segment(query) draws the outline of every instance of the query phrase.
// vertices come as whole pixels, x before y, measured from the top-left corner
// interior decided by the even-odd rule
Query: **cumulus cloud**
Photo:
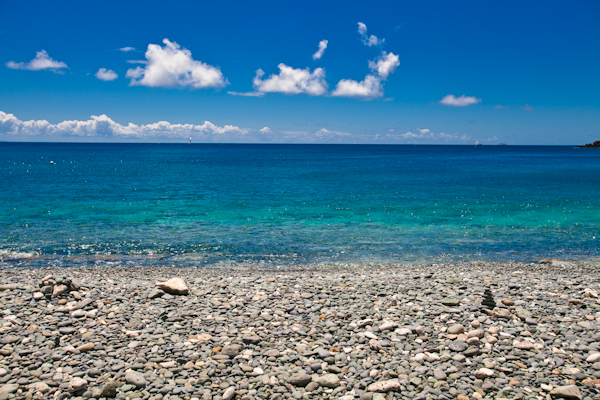
[[[115,80],[118,76],[115,72],[109,69],[104,68],[100,68],[95,75],[99,80],[106,81],[111,81]]]
[[[533,109],[534,108],[529,105],[527,103],[526,105],[521,107],[521,109],[528,111],[532,111]]]
[[[367,36],[367,28],[365,24],[361,22],[358,22],[358,31],[362,38],[363,43],[369,47],[374,46],[380,45],[386,40],[384,39],[380,39],[378,38],[374,35]]]
[[[440,99],[440,104],[448,106],[463,107],[472,105],[480,102],[483,100],[477,98],[473,96],[467,96],[463,95],[459,97],[457,97],[451,94],[447,94],[441,101]]]
[[[323,55],[326,49],[328,44],[328,40],[322,40],[323,41],[320,41],[318,47],[319,45],[318,51],[314,53],[312,57],[314,59],[312,60],[317,60],[321,58]]]
[[[392,53],[387,53],[383,51],[380,57],[379,57],[374,61],[369,61],[369,66],[381,79],[386,80],[389,75],[394,72],[396,68],[400,65],[399,56]]]
[[[263,93],[305,94],[316,96],[321,96],[327,92],[328,86],[325,80],[325,71],[321,68],[317,68],[311,74],[310,68],[302,69],[296,69],[281,63],[277,66],[280,70],[279,74],[273,74],[263,80],[264,72],[262,69],[257,70],[255,78],[253,80],[253,86],[256,92]]]
[[[384,95],[383,86],[383,81],[387,80],[388,76],[394,72],[396,68],[400,65],[399,56],[392,53],[386,53],[384,50],[381,55],[373,61],[369,61],[369,66],[373,73],[367,75],[363,81],[358,81],[347,79],[343,79],[339,81],[335,89],[332,93],[332,96],[341,97],[376,98]]]
[[[374,98],[383,96],[383,87],[381,79],[371,74],[368,74],[363,81],[358,81],[347,79],[343,79],[339,81],[335,89],[332,93],[332,96],[341,97],[351,97]]]
[[[135,51],[135,48],[133,47],[124,47],[119,49],[120,51],[125,52]]]
[[[28,63],[20,62],[19,63],[12,61],[7,62],[6,66],[11,69],[16,69],[36,71],[43,70],[49,70],[55,73],[64,73],[61,69],[69,69],[66,63],[57,61],[51,58],[45,50],[40,50],[42,51],[36,52],[36,57]]]
[[[228,84],[219,68],[207,64],[193,59],[190,51],[179,46],[176,42],[172,42],[165,38],[163,41],[164,47],[154,44],[149,44],[145,56],[147,60],[146,66],[127,70],[126,76],[130,81],[130,86],[140,86],[170,88],[189,88],[193,89],[220,88]]]
[[[114,121],[105,115],[93,116],[88,120],[83,121],[77,120],[68,120],[56,124],[52,124],[45,120],[38,120],[22,121],[13,115],[0,111],[0,135],[43,136],[78,137],[111,137],[140,139],[158,137],[177,139],[183,139],[191,137],[197,140],[216,141],[241,140],[254,130],[242,128],[231,125],[218,126],[208,121],[200,125],[188,124],[175,124],[165,121],[144,125],[138,125],[130,123],[126,125],[122,125]]]

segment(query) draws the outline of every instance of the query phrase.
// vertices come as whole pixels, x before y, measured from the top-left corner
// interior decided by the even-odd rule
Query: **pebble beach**
[[[147,399],[151,400],[356,399],[366,400],[415,399],[600,399],[600,267],[594,264],[553,260],[536,263],[489,263],[406,265],[317,264],[282,268],[238,268],[220,269],[121,267],[107,268],[16,268],[0,270],[0,399]]]

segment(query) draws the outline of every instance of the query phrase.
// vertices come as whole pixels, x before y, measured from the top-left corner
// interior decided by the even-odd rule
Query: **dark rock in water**
[[[600,148],[600,140],[596,141],[594,141],[594,142],[590,144],[586,144],[582,146],[577,146],[577,148]]]
[[[482,307],[489,308],[487,309],[492,309],[496,307],[496,304],[494,300],[493,295],[490,289],[485,289],[483,296]]]

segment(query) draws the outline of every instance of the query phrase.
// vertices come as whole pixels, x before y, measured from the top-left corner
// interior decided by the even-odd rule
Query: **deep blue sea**
[[[402,262],[417,263],[501,260],[533,261],[545,257],[579,259],[600,256],[600,149],[546,146],[287,145],[0,143],[0,266],[142,265],[215,267],[251,265],[280,266],[310,262]]]

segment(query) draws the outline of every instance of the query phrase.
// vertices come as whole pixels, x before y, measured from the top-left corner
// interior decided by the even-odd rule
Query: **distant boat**
[[[482,144],[477,141],[476,141],[475,145],[477,146],[481,146]]]
[[[57,164],[53,161],[50,161],[50,164]]]
[[[191,136],[189,139],[189,143],[187,144],[191,144],[192,140]]]

